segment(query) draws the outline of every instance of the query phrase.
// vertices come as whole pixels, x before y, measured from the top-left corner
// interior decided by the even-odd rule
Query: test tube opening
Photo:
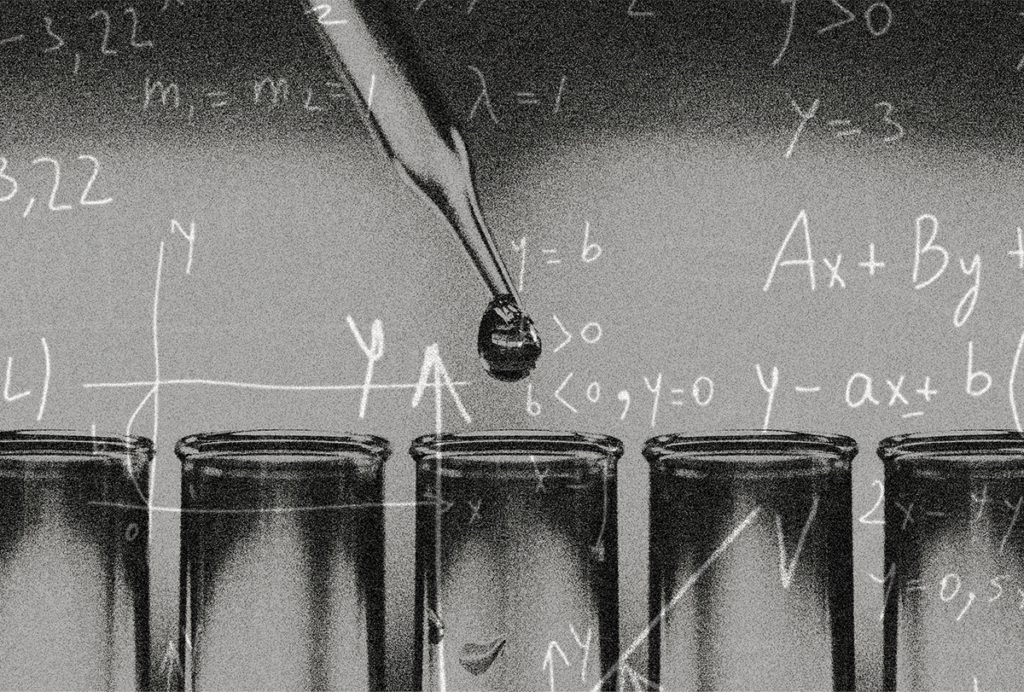
[[[182,462],[182,572],[180,602],[181,627],[189,646],[178,645],[186,671],[186,689],[246,688],[289,689],[382,689],[384,676],[384,540],[383,465],[390,453],[390,444],[383,438],[367,435],[341,435],[312,431],[255,430],[195,435],[180,440],[175,448]]]
[[[574,675],[558,673],[557,689],[615,689],[618,651],[618,599],[616,465],[622,451],[621,441],[602,435],[532,430],[426,435],[414,441],[409,451],[416,465],[417,500],[416,537],[416,665],[422,689],[473,690],[543,689],[549,682],[544,662],[553,641],[588,643],[588,657],[574,661]],[[565,648],[575,659],[580,652]]]
[[[149,527],[148,486],[154,443],[143,437],[94,435],[62,430],[17,430],[0,432],[0,619],[5,624],[0,639],[0,687],[10,689],[149,689]]]
[[[731,431],[719,433],[662,435],[648,440],[642,451],[650,466],[650,553],[649,613],[652,625],[649,643],[648,678],[667,689],[849,690],[854,684],[851,462],[857,452],[856,442],[847,436],[775,431]]]
[[[886,689],[924,690],[953,685],[991,689],[1012,688],[1020,683],[1019,671],[1024,663],[1024,624],[1020,620],[1019,598],[1006,597],[1024,586],[1024,545],[1018,529],[1024,505],[1024,433],[1011,430],[965,430],[901,435],[882,440],[877,449],[885,470],[885,595],[883,641],[883,683]]]

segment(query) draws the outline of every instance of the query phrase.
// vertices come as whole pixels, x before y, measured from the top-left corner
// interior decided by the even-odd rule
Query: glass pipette
[[[440,212],[455,232],[492,295],[478,332],[478,351],[486,372],[503,381],[516,381],[529,374],[541,353],[541,340],[525,311],[484,221],[476,197],[471,163],[465,143],[436,84],[425,71],[425,65],[392,2],[385,0],[341,0],[328,6],[302,0],[303,9],[315,20],[317,32],[330,57],[335,72],[344,80],[368,127],[405,180]]]

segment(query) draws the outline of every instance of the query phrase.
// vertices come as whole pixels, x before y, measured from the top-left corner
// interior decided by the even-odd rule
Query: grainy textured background
[[[408,441],[435,428],[432,399],[411,410],[409,389],[374,390],[360,419],[360,392],[267,391],[165,381],[191,378],[272,384],[362,384],[367,360],[345,319],[351,316],[365,340],[375,319],[383,323],[386,348],[372,375],[374,383],[416,383],[425,347],[435,343],[473,422],[444,399],[444,427],[576,429],[615,435],[627,443],[620,469],[621,640],[628,645],[646,623],[647,479],[640,446],[651,434],[762,427],[846,433],[862,446],[854,470],[858,674],[861,690],[880,689],[881,537],[877,441],[902,431],[1015,426],[1009,384],[1023,322],[1018,235],[1023,220],[1019,109],[1024,32],[1019,3],[765,1],[688,3],[647,0],[559,4],[428,0],[403,5],[464,130],[476,166],[481,202],[501,252],[544,338],[546,352],[531,379],[511,386],[487,380],[475,361],[476,323],[489,298],[449,231],[394,175],[326,65],[300,8],[291,2],[140,1],[106,2],[9,2],[0,7],[2,86],[0,200],[0,355],[13,358],[8,394],[32,393],[0,404],[0,426],[123,430],[151,386],[85,388],[89,382],[164,382],[135,417],[133,431],[157,440],[155,510],[152,522],[152,630],[155,668],[176,628],[179,471],[172,443],[188,432],[293,427],[378,433],[395,444],[386,474],[388,501],[408,501],[414,493]],[[394,507],[386,514],[388,685],[399,690],[411,685],[412,510]],[[925,248],[935,217],[938,227],[933,249],[915,255],[915,227]],[[797,230],[778,260],[814,260],[771,268],[793,224]],[[53,367],[44,403],[44,338]],[[864,268],[871,248],[884,267]],[[949,687],[970,689],[970,672]]]

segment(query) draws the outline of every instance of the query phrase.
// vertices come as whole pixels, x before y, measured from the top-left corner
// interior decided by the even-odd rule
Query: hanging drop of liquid
[[[463,645],[459,657],[459,662],[467,671],[476,676],[486,672],[492,665],[505,646],[507,640],[503,638],[497,638],[487,643],[468,643]]]
[[[312,22],[331,59],[335,71],[347,85],[369,129],[406,182],[447,221],[494,298],[481,321],[477,347],[486,372],[500,381],[515,382],[529,375],[541,353],[540,339],[531,320],[519,309],[509,277],[479,208],[468,149],[442,92],[425,69],[426,61],[419,58],[410,28],[391,3],[374,0],[341,0],[339,10],[346,17],[344,30],[327,30],[325,22]],[[316,14],[327,5],[314,6],[312,0],[301,0],[307,15]],[[378,94],[374,102],[374,85],[379,83]]]
[[[485,371],[494,378],[506,382],[515,382],[527,376],[534,368],[541,354],[541,341],[531,319],[520,310],[511,294],[502,294],[493,299],[488,306],[481,320],[478,335],[478,352]]]

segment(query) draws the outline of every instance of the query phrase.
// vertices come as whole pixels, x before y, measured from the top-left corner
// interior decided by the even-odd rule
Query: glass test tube
[[[848,437],[773,431],[737,431],[719,435],[700,436],[666,435],[647,440],[643,453],[650,465],[650,567],[649,610],[651,618],[648,677],[665,690],[852,690],[854,681],[851,461],[857,452],[856,443]]]
[[[0,431],[0,689],[33,690],[145,690],[149,688],[148,489],[153,443],[142,437],[96,437],[61,431]]]
[[[415,440],[410,451],[416,463],[417,500],[416,527],[416,664],[421,688],[431,690],[583,690],[616,688],[615,664],[618,656],[618,623],[616,465],[623,444],[612,437],[572,433],[519,431],[429,435]]]
[[[253,431],[190,436],[179,441],[175,450],[182,462],[181,619],[180,657],[185,663],[185,690],[382,690],[384,670],[383,531],[383,464],[391,451],[387,440],[370,436],[336,436],[300,431]]]
[[[884,689],[889,690],[1010,690],[1024,687],[1024,529],[1024,435],[1014,431],[966,431],[937,434],[908,434],[882,440],[877,450],[885,465],[885,536]]]

